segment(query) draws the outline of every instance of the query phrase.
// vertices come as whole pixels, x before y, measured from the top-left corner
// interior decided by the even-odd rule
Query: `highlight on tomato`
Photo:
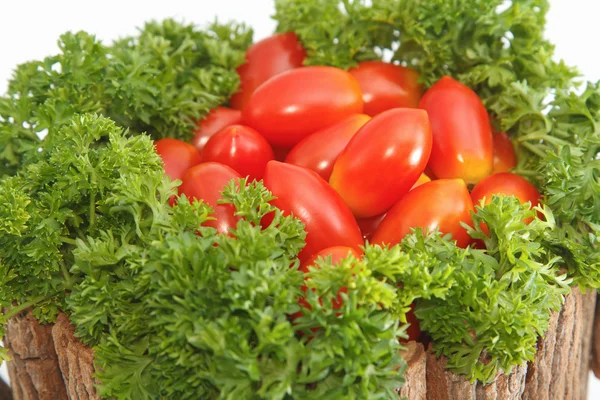
[[[179,194],[184,194],[191,200],[193,199],[202,200],[213,208],[215,219],[207,221],[204,225],[215,228],[220,233],[229,233],[230,230],[236,227],[239,217],[235,216],[235,207],[231,204],[218,204],[217,202],[222,198],[221,193],[225,187],[233,179],[239,180],[242,176],[231,168],[223,164],[212,162],[200,164],[188,170],[184,175],[182,179],[182,183],[179,189]]]
[[[470,241],[470,237],[461,223],[472,225],[471,213],[474,209],[472,200],[466,185],[462,179],[439,179],[424,184],[407,193],[402,199],[391,208],[373,236],[373,243],[383,245],[394,245],[399,243],[410,233],[412,228],[420,228],[424,231],[432,231],[437,229],[444,234],[451,234],[459,247],[466,247]]]
[[[358,64],[358,66],[348,71],[358,80],[363,95],[364,105],[364,113],[370,116],[374,116],[380,113],[393,108],[417,108],[424,90],[419,81],[420,74],[416,71],[410,68],[380,61],[366,61]]]
[[[177,139],[169,138],[159,139],[155,144],[155,148],[158,154],[161,158],[164,164],[165,174],[173,180],[181,179],[187,170],[201,162],[200,154],[193,145]]]
[[[208,141],[212,136],[221,130],[231,125],[237,124],[241,124],[241,111],[232,109],[225,107],[218,107],[214,109],[197,123],[197,128],[194,132],[195,136],[192,142],[198,151],[201,152]]]
[[[427,113],[420,109],[397,108],[379,114],[366,123],[353,137],[335,163],[330,179],[330,184],[342,197],[357,218],[371,217],[385,212],[413,187],[426,167],[431,152],[432,142],[432,134]]]
[[[241,110],[249,100],[255,90],[261,85],[269,79],[283,72],[296,68],[301,67],[306,57],[306,53],[296,34],[291,32],[274,35],[257,42],[250,46],[247,50],[245,56],[245,63],[240,66],[237,70],[240,80],[240,87],[237,93],[234,94],[230,100],[231,107],[235,109]]]
[[[325,180],[329,180],[335,162],[356,132],[371,118],[364,114],[355,114],[346,118],[331,126],[321,130],[307,137],[295,146],[289,153],[284,162],[308,168],[316,172]]]
[[[433,136],[433,145],[429,165],[437,178],[444,179],[460,178],[469,184],[474,184],[492,173],[493,165],[493,138],[488,114],[481,100],[473,90],[450,77],[446,75],[433,85],[422,97],[419,107],[427,111],[431,125]]]
[[[264,173],[267,163],[274,158],[273,150],[267,141],[255,130],[249,127],[242,125],[232,125],[215,134],[207,143],[201,155],[202,162],[217,162],[229,166],[243,177],[247,176],[252,180],[260,180]]]
[[[353,114],[362,113],[363,109],[362,94],[357,80],[346,71],[337,68],[325,66],[310,66],[291,70],[280,74],[270,79],[257,89],[242,110],[242,116],[244,123],[260,132],[273,146],[292,147],[308,136]]]
[[[271,202],[286,215],[293,215],[303,222],[307,233],[305,246],[298,256],[301,261],[305,261],[322,250],[334,246],[346,246],[358,250],[363,244],[361,232],[351,212],[340,196],[316,173],[306,168],[274,161],[270,161],[267,165],[263,180],[265,186],[277,198]],[[271,222],[267,218],[262,225],[267,225]]]
[[[503,132],[493,134],[493,152],[494,156],[493,161],[493,173],[507,172],[516,167],[517,163],[517,158],[514,146],[512,141],[508,134]]]

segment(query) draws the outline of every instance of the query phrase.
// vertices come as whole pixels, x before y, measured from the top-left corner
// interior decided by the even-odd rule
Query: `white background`
[[[96,34],[99,39],[109,41],[119,37],[133,34],[146,20],[172,17],[191,23],[202,24],[212,21],[215,17],[224,22],[232,19],[246,22],[255,29],[255,38],[259,39],[267,36],[274,30],[275,24],[270,18],[274,11],[272,0],[204,0],[186,1],[180,0],[158,1],[147,1],[105,0],[101,2],[57,0],[51,1],[5,1],[0,6],[0,94],[5,93],[7,82],[15,65],[33,59],[39,59],[57,52],[56,41],[59,35],[68,30],[83,30]],[[551,10],[548,16],[547,36],[556,46],[556,57],[564,59],[569,65],[577,65],[586,78],[594,81],[600,79],[600,53],[598,49],[598,16],[600,12],[600,4],[595,0],[550,0]],[[591,400],[600,399],[600,382],[591,376],[589,396]],[[1,373],[5,374],[4,366]]]

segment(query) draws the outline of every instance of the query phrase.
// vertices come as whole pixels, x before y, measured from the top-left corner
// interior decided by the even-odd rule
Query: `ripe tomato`
[[[217,204],[217,201],[221,199],[221,193],[226,185],[233,179],[241,179],[240,175],[230,167],[218,163],[210,162],[200,164],[188,170],[184,175],[182,180],[182,184],[179,188],[179,194],[185,194],[188,198],[202,200],[213,208],[215,220],[211,220],[205,223],[205,226],[213,227],[220,233],[228,233],[231,228],[235,228],[240,218],[234,215],[235,211],[235,207],[231,204]]]
[[[321,129],[328,127],[350,115],[363,112],[363,105],[362,96],[358,83],[354,77],[344,70],[325,66],[314,66],[291,70],[278,75],[272,78],[259,87],[242,110],[242,116],[245,123],[260,132],[272,145],[284,147],[292,147],[309,135]]]
[[[211,110],[211,112],[198,122],[195,132],[195,136],[192,142],[198,151],[201,152],[208,141],[212,136],[224,128],[228,126],[241,123],[241,111],[232,109],[225,107],[219,107]]]
[[[418,81],[420,74],[416,71],[409,68],[380,61],[368,61],[357,64],[358,66],[348,71],[358,80],[363,95],[364,105],[364,113],[368,115],[373,116],[393,108],[417,108],[424,90]]]
[[[487,111],[479,97],[471,89],[450,77],[446,76],[441,79],[430,88],[421,99],[420,107],[428,112],[433,134],[433,145],[429,164],[435,176],[442,179],[455,178],[460,178],[469,183],[475,183],[491,174],[493,166],[493,147],[492,132]]]
[[[249,176],[250,180],[261,180],[267,163],[274,158],[273,150],[267,141],[256,131],[249,127],[241,125],[232,125],[215,134],[207,143],[201,155],[202,162],[217,162],[231,167],[243,177]]]
[[[307,137],[295,146],[286,157],[285,162],[305,167],[317,172],[324,180],[329,180],[335,162],[356,132],[371,118],[364,114],[354,114],[327,128],[321,130]]]
[[[237,71],[240,77],[240,90],[230,98],[230,106],[235,109],[241,110],[248,101],[256,88],[269,79],[285,71],[296,68],[301,67],[306,56],[306,52],[294,32],[277,34],[255,43],[248,48],[245,56],[246,62],[239,67]]]
[[[493,133],[493,152],[494,156],[493,163],[493,173],[507,172],[517,165],[517,159],[513,143],[508,135],[508,133]]]
[[[267,166],[263,180],[266,187],[277,198],[271,202],[286,215],[293,215],[298,218],[304,223],[307,234],[306,239],[306,245],[299,255],[299,260],[304,261],[325,248],[336,246],[347,246],[358,250],[363,243],[360,230],[349,209],[337,193],[315,172],[305,168],[270,160]]]
[[[412,186],[411,190],[426,183],[431,181],[431,179],[424,173],[422,173],[415,184]]]
[[[173,180],[181,179],[186,171],[190,168],[200,163],[200,154],[193,145],[176,139],[168,138],[158,140],[155,144],[155,147],[164,164],[165,174]]]
[[[277,161],[284,162],[291,150],[292,149],[281,147],[275,146],[271,146],[274,153],[274,159]]]
[[[371,241],[372,237],[387,214],[385,213],[371,217],[365,218],[356,219],[362,234],[365,241]]]
[[[414,341],[418,340],[421,334],[420,325],[419,321],[414,313],[415,304],[411,304],[411,309],[406,315],[407,321],[410,325],[406,332],[408,336],[408,340],[403,340],[402,342],[406,343],[410,341]]]
[[[400,108],[386,111],[374,117],[356,133],[335,163],[330,179],[330,183],[344,199],[356,217],[363,218],[378,215],[386,211],[410,190],[424,170],[430,155],[432,143],[432,134],[427,115],[423,110]]]
[[[473,203],[464,181],[460,179],[441,179],[426,183],[410,191],[396,204],[389,211],[373,237],[373,243],[394,245],[401,242],[406,235],[410,233],[411,228],[419,227],[425,231],[432,231],[437,229],[444,234],[451,233],[458,246],[465,247],[469,244],[470,238],[465,228],[461,227],[461,222],[472,225],[471,213],[473,209]]]

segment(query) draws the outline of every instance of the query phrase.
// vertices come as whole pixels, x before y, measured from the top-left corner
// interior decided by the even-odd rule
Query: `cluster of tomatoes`
[[[487,111],[476,92],[450,77],[443,77],[425,92],[419,82],[419,74],[410,68],[378,61],[363,62],[349,71],[323,66],[302,66],[306,54],[294,33],[274,35],[248,48],[245,64],[238,69],[241,80],[241,89],[230,101],[230,108],[218,107],[200,122],[192,144],[172,139],[158,140],[156,147],[165,164],[165,171],[173,179],[181,179],[180,193],[207,202],[215,209],[215,219],[206,224],[226,234],[238,221],[231,205],[217,204],[222,189],[230,180],[247,176],[263,182],[276,198],[272,203],[286,214],[293,214],[304,223],[307,231],[306,246],[299,255],[303,271],[320,256],[332,256],[333,263],[351,253],[358,257],[365,240],[375,244],[397,245],[413,227],[450,233],[459,246],[467,247],[472,241],[461,223],[471,224],[471,213],[480,201],[490,201],[493,194],[514,195],[524,203],[539,204],[540,193],[523,177],[507,172],[517,164],[512,142],[506,134],[493,132]]]

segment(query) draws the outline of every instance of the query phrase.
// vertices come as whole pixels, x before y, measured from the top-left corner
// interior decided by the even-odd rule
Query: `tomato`
[[[181,179],[186,171],[190,168],[200,163],[200,154],[193,145],[176,139],[168,138],[158,140],[155,144],[155,147],[164,164],[165,174],[173,180]]]
[[[220,233],[228,233],[230,229],[235,228],[240,218],[234,215],[235,211],[235,207],[231,204],[217,204],[217,201],[221,199],[221,193],[226,185],[233,179],[241,179],[240,175],[230,167],[218,163],[211,162],[200,164],[188,170],[184,175],[182,179],[182,184],[179,188],[179,194],[185,194],[188,198],[202,200],[213,208],[215,220],[206,221],[205,226],[213,227]]]
[[[380,61],[368,61],[359,63],[357,67],[348,70],[358,81],[363,94],[364,106],[364,113],[368,115],[373,116],[393,108],[417,108],[424,90],[418,81],[420,76],[418,72],[409,68]]]
[[[241,125],[232,125],[215,134],[207,143],[201,155],[202,162],[217,162],[228,166],[235,170],[243,177],[249,176],[250,180],[261,180],[267,163],[274,158],[273,150],[269,144],[258,132],[251,128]]]
[[[334,265],[338,264],[340,261],[346,258],[350,255],[360,260],[361,254],[354,248],[349,247],[345,246],[334,246],[322,250],[315,254],[306,261],[302,263],[299,269],[305,273],[309,272],[309,267],[314,266],[317,260],[321,258],[326,258],[331,257],[331,263]]]
[[[363,107],[362,95],[358,83],[355,78],[346,71],[332,67],[322,66],[314,66],[295,69],[283,73],[272,78],[259,87],[242,110],[242,117],[245,123],[260,132],[272,145],[284,147],[292,147],[311,134],[321,129],[328,127],[353,114],[362,113]]]
[[[423,184],[431,181],[431,179],[424,173],[422,173],[415,184],[412,186],[411,190]]]
[[[294,32],[277,34],[255,43],[248,48],[245,56],[246,62],[239,67],[237,71],[240,77],[240,90],[230,98],[230,104],[232,108],[241,110],[249,100],[256,88],[272,77],[291,69],[301,67],[306,57],[306,52]]]
[[[195,136],[192,142],[197,149],[201,152],[208,141],[212,136],[224,128],[228,126],[241,123],[241,111],[232,109],[225,107],[219,107],[214,109],[206,116],[198,122],[197,128],[195,131]]]
[[[299,260],[304,261],[326,248],[336,246],[347,246],[358,250],[363,243],[360,230],[350,211],[339,195],[315,172],[305,168],[275,161],[270,161],[267,166],[263,180],[266,187],[277,198],[271,202],[286,215],[292,214],[303,222],[307,233],[305,246],[299,255]]]
[[[408,340],[403,340],[404,343],[411,341],[415,341],[418,340],[421,334],[420,325],[419,321],[414,313],[415,304],[412,303],[410,311],[406,313],[407,322],[411,325],[407,328],[406,332],[408,336]]]
[[[470,243],[470,237],[465,229],[461,225],[461,221],[471,226],[472,222],[471,213],[473,209],[473,203],[464,181],[460,179],[441,179],[426,183],[410,191],[396,204],[390,210],[373,236],[373,243],[394,245],[400,243],[405,236],[410,233],[411,229],[419,227],[425,231],[432,231],[437,229],[444,234],[452,234],[453,239],[457,241],[457,245],[465,247]]]
[[[371,118],[364,114],[354,114],[327,128],[321,130],[307,137],[295,146],[288,155],[284,162],[305,167],[317,172],[324,180],[329,180],[335,162],[356,132]]]
[[[508,134],[503,132],[493,134],[493,152],[494,156],[493,163],[493,173],[506,172],[517,166],[517,159],[513,143]]]
[[[382,113],[372,118],[356,133],[335,163],[329,182],[341,195],[357,218],[363,218],[378,215],[386,211],[411,189],[425,169],[431,151],[432,141],[432,134],[426,112],[418,109],[396,108]]]
[[[387,214],[385,213],[371,217],[365,218],[356,219],[362,234],[365,241],[370,241],[373,235]]]
[[[441,179],[460,178],[470,184],[475,183],[491,174],[493,166],[493,147],[492,132],[488,114],[481,100],[474,91],[447,75],[441,79],[430,88],[421,99],[420,107],[428,112],[433,134],[433,145],[429,164],[436,177]]]
[[[494,194],[499,195],[514,196],[524,204],[529,202],[532,208],[539,205],[541,197],[540,193],[534,185],[521,176],[508,172],[502,172],[490,176],[479,182],[473,189],[471,193],[472,200],[475,205],[480,205],[482,200],[487,204],[491,202]],[[484,233],[489,234],[487,226],[483,223],[481,226]],[[527,223],[531,222],[534,218],[529,218],[524,221]]]

